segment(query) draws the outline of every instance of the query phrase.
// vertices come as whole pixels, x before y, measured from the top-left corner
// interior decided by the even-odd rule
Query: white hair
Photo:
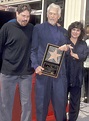
[[[51,8],[55,8],[58,9],[58,14],[60,17],[61,11],[61,7],[59,5],[52,3],[48,6],[47,11],[48,12],[49,12]]]

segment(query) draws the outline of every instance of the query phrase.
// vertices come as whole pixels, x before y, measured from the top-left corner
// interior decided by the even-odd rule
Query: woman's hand
[[[73,49],[73,47],[69,44],[65,44],[61,46],[58,48],[62,51],[68,51],[69,49]]]
[[[76,59],[79,59],[78,55],[71,50],[73,49],[70,49],[70,55]]]

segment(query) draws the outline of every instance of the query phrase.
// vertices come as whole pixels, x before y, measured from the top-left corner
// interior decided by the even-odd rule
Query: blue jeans
[[[32,81],[32,76],[30,75],[26,75],[20,76],[8,75],[2,74],[0,75],[1,87],[1,97],[2,103],[3,115],[4,121],[11,121],[12,119],[12,112],[14,99],[16,87],[17,83],[19,85],[20,99],[22,108],[21,121],[29,121],[33,120],[31,118],[31,97]]]
[[[2,105],[1,100],[1,82],[0,85],[0,121],[3,121],[2,116],[3,118],[2,113],[2,107],[1,103]]]

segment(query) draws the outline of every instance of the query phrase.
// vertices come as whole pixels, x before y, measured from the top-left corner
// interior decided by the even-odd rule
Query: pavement
[[[80,110],[79,115],[77,121],[89,121],[89,103],[87,103],[81,102],[80,106]]]

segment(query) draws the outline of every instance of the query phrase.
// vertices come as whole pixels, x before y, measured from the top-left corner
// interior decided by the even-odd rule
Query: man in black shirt
[[[18,84],[19,86],[20,96],[21,104],[22,108],[21,121],[31,121],[31,94],[32,76],[33,72],[34,74],[34,70],[31,66],[30,53],[32,38],[33,25],[29,23],[30,16],[31,10],[30,6],[27,4],[22,4],[24,5],[19,5],[16,12],[16,21],[5,23],[7,24],[4,24],[0,31],[0,63],[2,63],[1,68],[0,80],[1,82],[1,94],[2,106],[4,118],[5,121],[11,121],[12,119],[12,111],[14,99],[16,85]]]

